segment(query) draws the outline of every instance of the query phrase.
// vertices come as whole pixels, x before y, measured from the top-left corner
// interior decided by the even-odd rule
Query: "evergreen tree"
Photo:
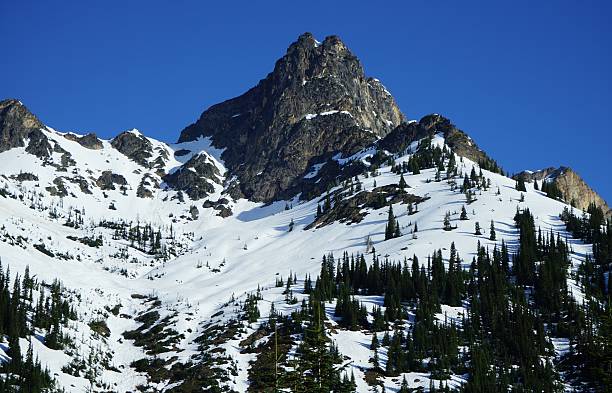
[[[407,187],[407,184],[402,174],[401,173],[399,183],[399,187],[402,191],[403,190]]]
[[[396,218],[394,231],[393,236],[395,238],[396,238],[401,236],[401,232],[399,223],[397,219]]]
[[[453,228],[451,224],[450,217],[450,213],[446,211],[445,216],[443,222],[443,229],[446,231],[451,231]]]
[[[385,234],[385,240],[387,240],[393,238],[396,232],[396,219],[393,213],[392,205],[390,204],[389,206],[387,224],[386,223]]]
[[[370,344],[370,349],[373,353],[373,355],[371,359],[370,360],[372,364],[374,370],[379,370],[380,368],[379,357],[378,352],[379,344],[376,333],[375,335],[374,333],[372,336],[371,346]]]
[[[523,176],[519,176],[517,180],[516,179],[515,189],[518,191],[525,192],[527,191],[526,188],[525,182]]]

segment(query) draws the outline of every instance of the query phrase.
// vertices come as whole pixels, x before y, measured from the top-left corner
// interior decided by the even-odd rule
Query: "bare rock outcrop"
[[[359,61],[336,35],[328,37],[320,44],[311,34],[305,33],[289,47],[285,55],[277,61],[273,71],[256,86],[240,96],[210,107],[201,116],[197,122],[185,128],[180,135],[179,142],[193,141],[202,136],[211,137],[215,147],[225,148],[222,157],[231,174],[238,178],[240,193],[255,201],[269,201],[294,195],[305,173],[313,163],[322,161],[336,153],[350,155],[387,134],[403,121],[403,116],[391,95],[378,80],[366,77]]]

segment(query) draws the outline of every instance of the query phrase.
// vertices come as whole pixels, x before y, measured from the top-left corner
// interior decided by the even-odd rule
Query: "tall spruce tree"
[[[389,206],[387,222],[385,230],[385,240],[389,240],[389,239],[393,238],[396,232],[396,219],[393,211],[391,203]]]

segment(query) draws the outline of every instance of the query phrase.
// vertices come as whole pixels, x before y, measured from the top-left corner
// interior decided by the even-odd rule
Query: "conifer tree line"
[[[371,371],[380,376],[392,377],[407,372],[428,372],[437,383],[432,385],[432,391],[450,391],[447,381],[451,375],[468,375],[468,381],[457,390],[468,392],[513,391],[563,392],[563,382],[596,392],[612,388],[610,361],[612,357],[612,316],[605,286],[597,287],[602,281],[597,261],[610,256],[609,223],[600,225],[600,232],[590,229],[590,238],[597,238],[598,257],[588,258],[580,273],[582,281],[589,284],[586,304],[577,304],[568,285],[571,249],[560,234],[535,228],[533,216],[529,209],[517,210],[514,221],[519,232],[519,245],[511,252],[503,240],[491,251],[478,244],[476,255],[470,263],[462,261],[454,244],[450,245],[448,261],[444,259],[441,250],[436,250],[422,264],[416,256],[400,262],[382,260],[373,252],[371,256],[345,254],[337,260],[332,254],[323,256],[320,274],[314,281],[306,276],[303,291],[309,296],[300,309],[289,317],[278,317],[284,326],[309,338],[308,344],[302,344],[294,360],[302,372],[283,372],[283,380],[306,385],[315,391],[350,391],[352,384],[346,373],[312,374],[307,368],[323,362],[329,371],[339,369],[339,354],[326,334],[324,303],[334,302],[333,312],[341,327],[351,330],[368,330],[372,336]],[[560,357],[555,355],[551,337],[569,339],[570,351]],[[442,305],[464,308],[459,318],[441,317]],[[580,222],[581,233],[598,225],[565,214],[569,226]],[[359,299],[360,295],[381,296],[381,305],[367,308]],[[382,347],[386,349],[387,361],[383,363],[378,355]],[[331,390],[315,390],[319,383]],[[598,221],[597,212],[589,216]]]
[[[479,160],[477,172],[476,166],[472,165],[469,175],[461,170],[454,152],[447,146],[432,145],[432,137],[430,136],[419,141],[416,148],[412,153],[407,161],[397,163],[393,157],[378,149],[373,156],[368,158],[370,166],[363,176],[377,175],[379,167],[383,164],[388,164],[391,168],[391,172],[400,176],[397,186],[400,192],[405,192],[409,186],[403,174],[419,174],[422,169],[436,168],[435,181],[448,180],[451,185],[451,190],[459,190],[466,195],[467,204],[476,201],[473,189],[486,190],[491,186],[491,180],[484,177],[483,169],[502,174],[503,170],[492,160]],[[320,199],[316,209],[315,219],[319,218],[336,206],[343,196],[351,195],[362,190],[362,184],[357,176],[345,178],[342,192],[334,192],[330,194],[331,186],[339,185],[336,181],[329,185],[325,196]],[[399,225],[389,219],[385,233],[385,240],[401,236]],[[376,193],[377,199],[371,203],[370,207],[378,209],[389,205],[383,193]],[[417,210],[418,206],[409,205],[408,215],[414,214]],[[464,177],[461,187],[457,187],[455,176]],[[374,180],[374,188],[376,188],[376,180]]]
[[[584,302],[580,305],[572,304],[568,311],[572,318],[577,322],[569,328],[567,333],[573,346],[571,347],[573,356],[567,364],[566,369],[578,379],[584,381],[589,386],[603,387],[605,391],[612,391],[612,308],[611,304],[612,292],[612,220],[606,220],[603,211],[592,203],[579,218],[572,209],[565,208],[561,215],[561,219],[565,222],[568,231],[585,242],[592,244],[592,254],[586,256],[579,268],[576,279],[580,282],[584,297]],[[595,385],[592,381],[599,381]]]
[[[432,135],[420,140],[417,145],[415,150],[408,161],[397,164],[391,160],[391,172],[398,174],[407,174],[405,173],[419,174],[421,169],[438,168],[440,179],[445,173],[446,179],[457,175],[457,164],[455,155],[452,150],[448,146],[441,147],[437,145],[432,146]],[[503,171],[494,160],[485,160],[479,160],[478,165],[481,169],[487,170],[491,172],[498,173],[503,175]]]
[[[549,198],[556,199],[563,199],[563,194],[555,183],[551,181],[546,181],[546,179],[544,179],[543,181],[542,179],[541,191],[545,193]]]
[[[169,259],[171,255],[176,256],[175,243],[176,235],[172,226],[166,231],[162,233],[162,227],[154,227],[149,223],[144,224],[140,222],[132,223],[121,220],[117,222],[104,220],[97,225],[100,227],[108,228],[113,230],[113,240],[122,240],[129,241],[131,247],[150,255],[155,255],[165,260]]]
[[[62,333],[62,327],[70,320],[76,320],[76,313],[70,303],[62,294],[63,290],[60,282],[56,280],[50,285],[31,277],[27,266],[23,278],[18,275],[12,280],[9,268],[4,270],[0,261],[0,333],[8,342],[8,350],[7,355],[11,358],[0,366],[1,372],[7,376],[0,379],[0,392],[38,392],[49,391],[54,385],[54,381],[47,370],[42,368],[41,364],[33,354],[31,340],[26,354],[22,354],[18,339],[25,338],[32,339],[36,329],[44,331],[44,345],[51,349],[61,349],[67,344],[69,339]],[[39,296],[34,296],[37,291]]]
[[[264,366],[248,372],[251,383],[250,390],[275,392],[288,390],[300,393],[316,392],[321,393],[354,393],[356,385],[354,375],[349,375],[344,371],[349,364],[345,364],[333,341],[329,338],[324,301],[318,289],[313,288],[311,280],[307,277],[304,281],[304,290],[309,296],[303,299],[301,305],[289,316],[282,315],[275,310],[274,303],[271,304],[268,320],[264,325],[264,329],[272,332],[270,342],[274,342],[273,351],[260,354],[268,360]],[[247,296],[243,306],[244,317],[249,323],[254,322],[259,318],[258,303],[262,298],[259,292]],[[296,344],[295,353],[292,357],[276,355],[278,343],[284,347],[292,344],[291,337],[300,336],[300,343]],[[297,280],[289,274],[285,293],[288,294]],[[283,287],[283,279],[277,279],[276,287]],[[293,304],[287,297],[288,303]]]

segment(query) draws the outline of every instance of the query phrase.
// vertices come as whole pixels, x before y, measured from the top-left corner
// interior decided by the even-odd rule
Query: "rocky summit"
[[[289,46],[287,52],[276,64],[273,71],[256,86],[240,96],[213,106],[206,110],[195,123],[181,131],[179,142],[193,141],[200,137],[210,137],[215,147],[225,149],[222,157],[231,172],[237,176],[239,184],[234,195],[265,202],[291,196],[299,190],[300,180],[312,165],[323,161],[335,154],[351,155],[392,131],[405,119],[392,96],[377,79],[366,77],[362,66],[357,58],[337,36],[330,36],[319,44],[311,34],[305,33]]]
[[[40,130],[44,126],[20,101],[13,99],[7,99],[0,102],[0,152],[8,150],[12,148],[25,146],[25,141],[29,140],[27,148],[29,152],[40,157],[46,157],[50,155],[50,146],[46,143]]]

